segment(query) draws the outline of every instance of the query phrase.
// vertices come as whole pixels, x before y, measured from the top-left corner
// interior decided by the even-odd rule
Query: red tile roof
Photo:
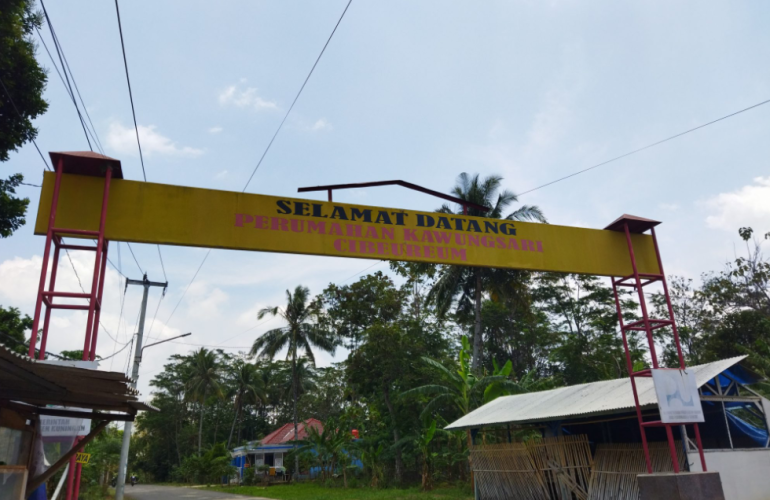
[[[261,440],[260,444],[264,446],[269,445],[280,445],[294,440],[294,428],[293,423],[288,423],[269,434]],[[319,431],[323,431],[323,423],[316,419],[311,418],[303,422],[298,422],[298,439],[304,439],[308,436],[307,428],[310,427],[317,429]]]

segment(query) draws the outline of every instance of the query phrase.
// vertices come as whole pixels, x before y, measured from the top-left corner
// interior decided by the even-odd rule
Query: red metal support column
[[[69,465],[67,479],[67,486],[65,498],[67,500],[71,500],[73,495],[75,479],[76,459],[74,456],[69,460]],[[75,438],[75,441],[73,442],[73,446],[77,446],[77,442],[79,438]]]
[[[93,333],[91,341],[90,356],[92,362],[95,358],[95,353],[99,327],[100,323],[100,317],[104,285],[106,278],[106,268],[109,245],[109,241],[104,239],[104,249],[102,255],[100,271],[100,279],[98,288],[97,299],[99,307],[96,311],[93,326]]]
[[[654,228],[651,228],[651,233],[653,241],[660,273],[662,277],[661,279],[667,306],[669,316],[672,320],[674,316],[673,308],[671,303],[664,271]],[[685,367],[684,359],[682,351],[677,327],[675,321],[672,321],[672,329],[680,365],[680,369],[684,369]]]
[[[58,264],[61,247],[61,238],[57,235],[53,234],[53,242],[55,247],[50,279],[49,284],[49,292],[55,289],[56,278],[58,269]],[[45,359],[46,346],[47,342],[50,319],[52,308],[47,304],[46,306],[41,343],[39,351],[38,359]]]
[[[652,373],[649,368],[634,373],[627,338],[627,331],[643,331],[647,339],[653,369],[659,368],[653,334],[653,330],[668,326],[672,328],[680,369],[685,369],[685,364],[661,259],[654,228],[659,222],[624,215],[606,228],[624,233],[629,253],[632,274],[618,279],[612,277],[612,283],[619,323],[622,335],[627,367],[632,387],[647,469],[649,473],[653,473],[645,431],[650,427],[664,427],[675,474],[680,472],[679,464],[671,425],[660,421],[644,421],[639,402],[636,377],[651,377]],[[632,241],[631,233],[642,233],[651,229],[658,269],[658,274],[640,273],[638,267]],[[649,317],[643,287],[657,281],[661,282],[667,306],[668,319],[654,319]],[[621,285],[634,288],[637,293],[639,306],[642,314],[642,319],[628,324],[624,323],[618,289]],[[698,424],[693,422],[703,472],[707,470],[705,462]]]
[[[106,172],[103,194],[102,206],[99,227],[95,260],[86,328],[86,332],[83,353],[83,360],[90,360],[94,359],[91,350],[95,348],[98,331],[98,324],[94,324],[94,319],[98,319],[101,307],[99,299],[103,286],[104,275],[103,254],[105,251],[105,241],[104,234],[107,212],[110,182],[112,175],[112,167],[108,166]]]
[[[43,294],[48,267],[48,263],[51,245],[54,234],[53,230],[55,221],[62,176],[63,172],[63,159],[59,159],[56,168],[56,175],[54,189],[44,250],[40,280],[30,340],[29,357],[35,358],[35,347],[37,343],[37,333],[39,329],[41,310],[43,303]],[[44,337],[42,343],[46,341],[45,335],[48,329],[44,327]]]
[[[651,474],[653,472],[645,430],[642,425],[643,419],[638,397],[638,391],[636,385],[630,353],[628,346],[627,338],[621,312],[621,306],[616,284],[614,278],[612,278],[613,291],[615,300],[625,353],[627,371],[631,382],[637,416],[640,432],[647,471]]]

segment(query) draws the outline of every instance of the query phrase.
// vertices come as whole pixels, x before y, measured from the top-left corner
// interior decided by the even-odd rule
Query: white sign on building
[[[43,437],[68,437],[85,436],[89,434],[91,426],[91,422],[90,418],[81,418],[59,417],[47,415],[40,415],[40,430]],[[51,407],[65,409],[71,411],[77,411],[77,408]]]
[[[692,371],[675,369],[652,369],[652,376],[656,393],[662,423],[692,423],[705,421],[694,373]]]

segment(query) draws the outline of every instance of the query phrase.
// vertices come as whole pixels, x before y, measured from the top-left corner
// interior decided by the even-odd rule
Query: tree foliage
[[[0,163],[9,160],[9,151],[15,151],[24,144],[33,140],[37,134],[37,130],[32,124],[32,120],[46,111],[48,106],[42,96],[47,80],[46,72],[35,59],[35,45],[32,37],[35,29],[42,26],[42,15],[34,10],[33,2],[26,0],[4,0],[0,11]],[[7,180],[0,178],[0,237],[7,238],[25,222],[25,214],[30,199],[15,197],[15,190],[23,180],[21,173],[10,176]]]
[[[283,424],[317,418],[326,425],[296,443],[301,447],[284,460],[289,472],[316,466],[327,483],[351,486],[363,474],[370,488],[419,482],[426,491],[439,481],[467,481],[471,432],[443,432],[446,424],[491,401],[505,395],[627,376],[623,344],[618,324],[615,299],[608,280],[587,276],[524,272],[499,274],[495,286],[484,287],[481,310],[483,353],[478,370],[473,369],[475,320],[459,310],[444,312],[430,294],[442,274],[436,267],[400,263],[395,265],[400,282],[378,271],[349,284],[330,284],[315,297],[302,285],[286,293],[286,305],[264,309],[261,314],[279,316],[285,324],[257,337],[250,352],[234,355],[218,350],[172,356],[164,370],[153,378],[153,404],[162,411],[139,416],[130,466],[155,480],[211,481],[228,471],[222,450],[260,439]],[[720,272],[705,275],[701,284],[677,276],[669,279],[671,302],[688,365],[748,353],[750,366],[760,374],[770,374],[770,320],[761,301],[767,286],[766,264],[758,243]],[[631,332],[628,337],[632,363],[637,371],[650,364],[645,339]],[[663,347],[662,366],[677,366],[672,329],[656,329],[656,342]],[[315,366],[317,348],[331,350],[342,344],[350,351],[344,360],[326,367]],[[619,298],[624,317],[631,321],[639,311],[633,295],[624,291]],[[479,439],[489,443],[507,441],[507,435],[494,429],[481,430]],[[651,303],[654,318],[667,315],[668,305],[660,294]],[[361,439],[350,439],[355,429]],[[767,384],[758,388],[770,394]],[[352,465],[359,459],[363,470]]]

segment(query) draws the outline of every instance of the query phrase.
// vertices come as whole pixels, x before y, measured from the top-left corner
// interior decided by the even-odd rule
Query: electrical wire
[[[350,6],[353,0],[349,0],[328,38],[293,101],[272,137],[248,179],[242,191],[245,192],[271,147],[274,141],[299,98],[334,35]],[[165,324],[167,325],[183,298],[192,283],[195,279],[210,253],[212,249],[209,249],[195,273],[187,288],[167,320]],[[115,0],[117,10],[117,0]]]
[[[66,66],[65,75],[68,70],[79,99],[87,118],[90,128],[87,123],[86,127],[101,154],[105,154],[94,125],[91,118],[78,87],[74,75],[71,70],[66,56],[62,48],[62,56]],[[48,55],[65,89],[76,107],[78,106],[75,101],[75,97],[72,93],[70,88],[65,80],[50,51],[40,30],[35,26],[36,32]],[[58,42],[58,36],[56,36],[56,42]],[[55,29],[51,31],[55,34]],[[61,46],[60,41],[58,46]],[[51,24],[48,26],[52,28]]]
[[[107,359],[111,359],[115,356],[123,351],[133,342],[133,337],[132,340],[128,342],[125,343],[121,349],[115,352],[109,356],[104,358],[102,358],[98,361],[106,361]],[[112,368],[112,361],[110,364],[110,372]]]
[[[147,179],[139,136],[135,110],[127,62],[124,39],[122,29],[118,0],[115,0],[115,5],[119,30],[122,52],[124,65],[130,100],[137,144],[139,149],[139,153],[143,176],[145,183]]]
[[[267,146],[251,174],[242,191],[245,192],[268,152],[296,103],[314,71],[341,22],[353,0],[349,0],[346,6],[318,56],[299,90]]]
[[[141,167],[144,181],[147,182],[147,178],[141,145],[139,135],[136,115],[130,79],[123,33],[118,0],[115,0],[115,4],[123,59],[129,95],[137,145],[139,153]],[[156,245],[165,281],[168,281],[161,253],[160,246]]]
[[[154,325],[159,309],[160,306],[164,297],[165,297],[165,290],[164,288],[164,292],[160,297],[156,307],[150,327],[148,331],[148,339],[152,333]]]
[[[9,335],[4,332],[0,332],[0,335],[10,340],[15,343],[15,345],[24,347],[27,351],[29,348],[29,342],[22,342]],[[46,351],[45,355],[49,355],[62,360],[66,360],[70,358],[63,357],[59,354],[47,351]],[[36,351],[39,352],[39,349],[36,348]]]
[[[127,287],[124,287],[121,302],[120,312],[117,324],[116,331],[116,335],[119,339],[120,335],[120,328],[124,307],[126,296],[126,291]],[[113,353],[109,358],[103,358],[107,359],[111,358],[115,356],[118,343],[117,339],[114,344]],[[111,371],[113,363],[111,361],[110,366],[110,371]],[[119,284],[120,286],[120,279]],[[128,344],[128,342],[125,343]]]
[[[198,267],[194,275],[190,281],[182,295],[164,324],[168,325],[170,320],[181,303],[190,287],[196,278],[211,252],[211,249],[209,249]]]
[[[769,99],[721,117],[674,135],[621,155],[584,169],[577,171],[573,173],[536,187],[516,194],[517,197],[524,195],[581,174],[624,158],[659,145],[698,130],[740,114],[761,106],[770,103]]]
[[[20,118],[29,122],[27,118],[22,115],[11,96],[9,91],[1,78],[0,79],[0,84],[3,88],[4,92],[12,106]],[[52,170],[41,151],[37,144],[36,139],[32,138],[32,142],[45,165],[48,170]]]
[[[66,71],[64,71],[65,80],[67,81],[67,86],[69,90],[69,94],[72,98],[74,104],[82,127],[88,143],[89,149],[93,151],[90,138],[86,128],[85,122],[78,106],[74,98],[74,94]],[[40,0],[43,11],[50,30],[56,51],[60,61],[63,71],[65,67],[61,53],[61,49],[56,38],[52,24],[43,0]]]
[[[145,274],[136,257],[130,244],[128,242],[127,245],[132,256],[137,266],[140,271],[140,274],[144,275]]]

